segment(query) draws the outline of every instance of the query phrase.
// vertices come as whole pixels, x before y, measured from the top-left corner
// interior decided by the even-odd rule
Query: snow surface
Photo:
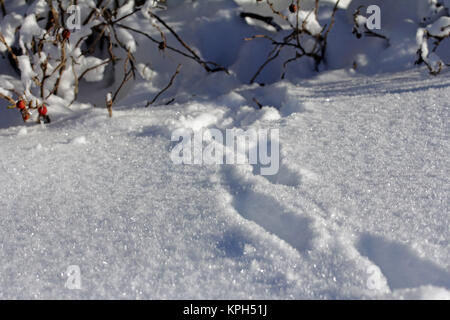
[[[375,298],[450,298],[449,206],[449,125],[450,77],[430,78],[419,71],[373,77],[356,77],[341,70],[304,82],[300,87],[285,81],[265,87],[241,87],[229,94],[207,102],[194,99],[189,103],[143,109],[141,105],[116,110],[110,120],[103,109],[90,109],[56,121],[49,126],[12,127],[0,130],[0,170],[1,243],[0,298]],[[263,177],[257,174],[252,166],[179,166],[170,161],[170,130],[181,127],[193,127],[194,123],[217,128],[279,128],[282,159],[279,175]],[[255,91],[280,101],[279,105],[260,111],[248,106],[243,97]],[[64,287],[68,265],[80,265],[82,277],[82,290],[69,290]],[[368,286],[373,265],[379,272],[375,288]],[[279,117],[264,115],[279,112]]]
[[[239,17],[242,8],[218,0],[201,7],[197,2],[169,1],[170,15],[160,14],[207,60],[215,61],[231,69],[230,75],[219,73],[207,75],[196,63],[143,44],[143,38],[125,32],[119,36],[135,52],[141,77],[130,82],[113,107],[113,117],[109,119],[104,100],[116,91],[102,83],[81,83],[79,100],[69,108],[64,98],[53,96],[47,101],[52,124],[23,123],[17,110],[0,109],[0,298],[225,299],[450,299],[450,235],[449,231],[450,151],[450,80],[448,67],[438,77],[430,77],[425,67],[413,67],[419,45],[416,36],[423,11],[418,12],[419,0],[403,11],[384,11],[382,32],[390,37],[391,45],[388,49],[382,39],[356,39],[351,34],[353,7],[368,1],[351,1],[349,12],[339,11],[328,42],[327,71],[314,74],[302,60],[288,70],[286,80],[280,81],[281,65],[287,55],[270,65],[257,80],[265,86],[246,84],[272,48],[268,42],[246,42],[242,39],[265,30],[245,24]],[[203,128],[234,129],[279,128],[281,157],[280,171],[274,176],[260,176],[258,165],[175,165],[171,160],[171,132],[180,128],[199,130]],[[8,64],[1,60],[0,91],[5,94],[23,84]],[[100,68],[90,72],[88,80],[121,79],[121,69]],[[166,86],[178,63],[182,63],[181,73],[172,86],[155,104],[145,109],[148,100]],[[66,289],[68,266],[80,266],[82,290]],[[8,44],[13,40],[17,16],[0,23]],[[32,84],[30,61],[19,56],[25,84]],[[78,74],[101,61],[90,57],[76,67]],[[141,26],[127,17],[126,24],[157,36],[150,25]],[[247,10],[258,8],[253,1],[238,1]],[[321,9],[320,26],[329,22],[321,13],[330,13],[331,6]],[[87,27],[74,34],[74,38],[90,32]],[[448,54],[444,42],[440,56],[448,59]],[[67,44],[68,56],[78,54]],[[33,3],[44,12],[44,1]],[[71,98],[73,91],[64,89],[62,94]],[[174,104],[164,104],[175,95]],[[264,105],[260,110],[252,98]],[[36,22],[29,16],[29,28]]]

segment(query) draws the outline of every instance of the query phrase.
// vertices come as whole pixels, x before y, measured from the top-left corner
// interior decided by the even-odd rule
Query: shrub
[[[22,15],[17,9],[9,13],[2,0],[3,17],[0,32],[0,51],[7,54],[10,63],[20,76],[22,85],[18,88],[10,87],[0,89],[0,97],[5,99],[15,107],[18,100],[24,100],[28,109],[37,109],[43,105],[56,100],[70,107],[78,98],[80,81],[94,82],[105,81],[105,71],[108,66],[120,67],[123,71],[123,75],[115,85],[116,89],[107,96],[106,105],[111,114],[112,106],[126,83],[136,76],[138,62],[134,54],[139,46],[134,35],[139,34],[163,51],[169,50],[184,57],[195,61],[208,72],[228,71],[214,62],[204,61],[196,51],[190,47],[158,13],[162,8],[157,1],[132,0],[128,1],[86,0],[82,1],[58,0],[41,0],[22,2],[26,9]],[[130,20],[140,26],[151,26],[158,32],[159,38],[129,25]],[[169,43],[168,33],[174,44]],[[178,66],[175,76],[180,71]]]

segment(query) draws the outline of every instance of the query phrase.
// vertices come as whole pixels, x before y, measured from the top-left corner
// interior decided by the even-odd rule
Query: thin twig
[[[157,94],[153,99],[153,100],[147,103],[146,107],[148,107],[154,103],[160,96],[172,86],[175,79],[180,72],[181,66],[181,64],[179,64],[177,68],[175,73],[172,76],[168,85]]]
[[[99,64],[88,68],[78,77],[78,81],[82,79],[87,73],[93,70],[109,63],[110,61],[111,63],[111,59],[107,59],[109,60],[103,61],[104,62],[100,63]]]
[[[133,77],[134,73],[134,67],[131,63],[131,56],[130,52],[128,52],[128,56],[124,63],[124,76],[122,81],[118,88],[114,94],[112,98],[112,103],[114,104],[119,93],[125,84],[127,82]],[[128,63],[129,61],[131,66],[129,71],[127,71],[127,70]]]
[[[6,16],[7,14],[6,8],[4,2],[4,0],[0,0],[0,4],[3,16]]]
[[[72,57],[71,56],[72,60],[72,70],[74,78],[74,97],[70,104],[71,105],[76,101],[79,91],[79,79],[76,72],[75,68],[76,62],[74,58]]]
[[[1,98],[9,102],[10,104],[11,102],[14,106],[16,103],[12,98],[1,93],[0,94],[0,98]]]
[[[263,108],[263,105],[254,97],[252,100],[256,103],[260,110],[261,109]]]
[[[258,20],[263,22],[273,27],[278,31],[281,31],[282,29],[280,25],[273,21],[274,20],[273,17],[266,16],[262,16],[258,14],[249,12],[241,12],[240,17],[244,19],[246,18],[250,18]]]
[[[17,57],[13,50],[8,44],[5,39],[2,33],[0,31],[0,41],[7,49],[9,53],[15,62],[18,67],[19,65],[18,59]]]
[[[227,69],[215,63],[202,60],[198,54],[182,40],[180,36],[162,19],[157,15],[149,10],[149,14],[161,23],[176,39],[183,47],[191,53],[195,60],[199,63],[204,67],[206,71],[213,73],[214,72],[218,72],[223,71],[227,73],[229,73]],[[210,65],[214,66],[212,67],[208,66]]]
[[[255,74],[250,81],[251,85],[252,84],[254,83],[256,79],[262,71],[267,65],[278,57],[283,47],[284,46],[280,46],[279,48],[273,56],[268,58],[259,68]]]

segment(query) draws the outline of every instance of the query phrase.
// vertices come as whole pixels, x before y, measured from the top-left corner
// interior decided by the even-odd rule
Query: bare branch
[[[5,39],[2,33],[0,31],[0,41],[7,49],[9,53],[15,62],[18,67],[19,64],[18,59],[16,55],[12,49],[8,44]]]
[[[274,27],[277,31],[281,31],[282,29],[280,25],[273,21],[274,20],[273,17],[263,16],[260,15],[255,13],[245,12],[241,12],[240,17],[244,19],[248,17],[249,18],[255,19],[263,22],[269,25]]]
[[[17,103],[12,98],[1,93],[0,94],[0,98],[4,99],[5,100],[14,105]]]
[[[175,73],[172,76],[168,85],[163,89],[155,96],[153,100],[147,103],[146,107],[148,107],[154,103],[155,103],[158,98],[166,91],[172,86],[175,79],[179,73],[181,68],[181,63],[177,68]]]
[[[6,16],[7,14],[6,8],[4,2],[4,0],[0,0],[0,5],[2,12],[3,16]]]
[[[224,71],[228,73],[227,69],[215,63],[211,62],[203,61],[196,52],[185,43],[181,38],[166,22],[153,12],[149,11],[149,14],[161,23],[176,39],[183,47],[191,53],[195,60],[199,63],[204,67],[206,71],[211,72],[217,72]],[[208,66],[211,65],[212,67]]]
[[[261,108],[262,110],[263,106],[256,98],[255,96],[252,100],[256,103],[260,110]]]
[[[274,55],[270,57],[260,66],[255,74],[250,81],[251,84],[253,84],[258,76],[267,65],[278,57],[283,47],[281,45]]]

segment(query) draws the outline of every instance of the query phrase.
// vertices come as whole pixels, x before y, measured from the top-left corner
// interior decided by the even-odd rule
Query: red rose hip
[[[64,29],[62,33],[62,36],[64,40],[68,40],[69,39],[71,34],[69,30],[68,29]]]
[[[24,122],[28,121],[30,119],[31,115],[27,112],[25,113],[22,114],[22,115]]]
[[[24,100],[20,100],[16,103],[16,107],[20,110],[24,110],[26,108],[26,104]]]
[[[297,10],[297,5],[293,4],[292,3],[289,7],[289,11],[292,13],[295,13]]]
[[[46,116],[48,111],[46,106],[44,105],[42,105],[42,106],[38,108],[39,115],[44,116]]]

